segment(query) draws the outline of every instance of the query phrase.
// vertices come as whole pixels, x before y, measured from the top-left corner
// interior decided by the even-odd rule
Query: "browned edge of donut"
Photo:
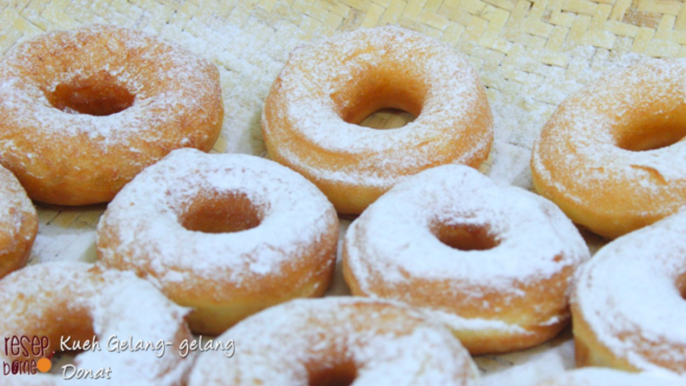
[[[649,214],[647,213],[640,217],[630,215],[624,216],[621,221],[617,222],[617,214],[602,211],[599,207],[592,205],[581,207],[572,203],[554,187],[549,187],[538,178],[538,173],[532,164],[531,171],[533,185],[535,192],[553,202],[576,224],[585,228],[598,235],[607,239],[614,239],[630,232],[634,230],[642,228],[660,220],[670,214]],[[602,226],[594,226],[594,224],[602,224]]]
[[[472,355],[499,354],[531,348],[541,344],[552,339],[559,334],[565,327],[569,325],[570,319],[569,318],[544,326],[534,326],[526,328],[526,333],[518,333],[508,334],[498,330],[466,331],[457,331],[446,325]],[[346,258],[347,252],[344,247],[343,254],[343,274],[353,296],[369,297],[371,295],[361,290],[358,282],[350,271]],[[493,334],[500,335],[495,339]]]
[[[162,37],[135,29],[125,28],[109,25],[95,25],[68,30],[54,30],[22,43],[22,45],[35,45],[30,50],[33,55],[44,58],[55,53],[45,51],[44,47],[55,46],[67,34],[85,35],[87,42],[100,42],[99,46],[107,46],[106,42],[126,30],[137,38],[201,59],[202,67],[197,71],[211,80],[212,94],[206,97],[203,105],[174,122],[155,128],[160,132],[167,133],[168,140],[148,140],[140,136],[132,136],[136,143],[123,143],[109,147],[104,151],[98,150],[98,144],[88,140],[86,134],[64,141],[58,134],[50,141],[44,141],[38,144],[32,138],[15,134],[14,139],[22,151],[2,153],[2,164],[14,173],[26,190],[31,199],[48,204],[74,206],[110,202],[119,190],[144,168],[153,164],[176,148],[191,147],[207,152],[211,150],[220,134],[224,115],[224,110],[219,71],[213,63]],[[23,76],[40,70],[40,68],[20,68]],[[94,57],[107,56],[107,50],[91,52]],[[159,80],[150,78],[148,88],[155,88]],[[26,153],[27,147],[36,153],[30,159]],[[0,117],[0,127],[9,127]],[[155,112],[149,112],[150,120],[154,121]],[[104,76],[94,76],[98,81],[102,81]],[[184,136],[183,141],[177,138],[180,134]]]
[[[10,220],[16,221],[16,216],[19,216],[20,226],[19,232],[13,236],[0,231],[0,246],[5,245],[11,246],[6,250],[0,253],[0,279],[8,274],[25,266],[29,260],[32,247],[38,232],[39,222],[35,208],[31,207],[29,211],[25,211],[21,208],[9,207]],[[6,187],[11,190],[15,190],[14,194],[23,196],[21,201],[25,200],[30,202],[28,197],[25,191],[11,171],[0,166],[0,183],[6,184]]]
[[[328,289],[334,274],[335,264],[327,264],[305,283],[300,285],[296,291],[291,291],[289,285],[295,283],[275,283],[273,287],[277,285],[283,290],[277,294],[270,291],[266,291],[243,298],[240,302],[236,301],[231,306],[210,304],[200,306],[187,304],[183,301],[177,301],[181,305],[186,305],[193,308],[187,319],[190,329],[195,333],[200,334],[219,335],[247,317],[267,308],[298,298],[305,298],[322,297]],[[337,247],[336,240],[338,236],[338,230],[336,226],[335,232],[328,232],[323,234],[320,240],[320,244],[329,246],[321,251],[321,256],[330,256],[329,261],[335,262]]]
[[[638,372],[639,370],[629,364],[626,360],[618,358],[608,349],[598,341],[597,337],[583,317],[578,305],[574,304],[571,306],[572,312],[572,322],[575,348],[575,359],[577,367],[608,367],[631,372]]]
[[[38,229],[38,220],[37,215],[33,214],[24,219],[22,223],[20,234],[23,235],[27,234],[30,235],[30,239],[24,242],[20,243],[20,248],[16,250],[0,254],[0,279],[8,274],[25,266],[29,259],[33,244],[37,235]]]

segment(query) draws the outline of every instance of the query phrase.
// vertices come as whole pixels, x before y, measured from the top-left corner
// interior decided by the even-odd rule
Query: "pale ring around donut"
[[[262,130],[270,158],[295,170],[317,185],[333,203],[339,213],[358,214],[387,190],[408,176],[436,165],[458,163],[478,167],[488,156],[493,138],[492,116],[485,92],[478,75],[464,57],[449,47],[422,34],[397,27],[388,26],[379,28],[357,30],[298,48],[291,53],[285,66],[275,81],[265,102],[262,118]],[[408,111],[418,118],[400,129],[378,130],[357,125],[367,116],[381,108],[394,108]]]
[[[194,308],[188,319],[193,332],[217,335],[247,316],[267,307],[298,297],[321,296],[328,288],[335,264],[338,235],[338,219],[332,205],[316,187],[297,173],[272,161],[253,156],[234,154],[208,154],[192,149],[179,149],[141,173],[119,193],[109,205],[98,226],[97,245],[99,259],[105,266],[135,271],[138,275],[154,282],[166,295],[179,304]]]
[[[498,185],[474,169],[461,165],[444,165],[420,173],[397,185],[368,208],[349,228],[344,239],[343,266],[345,279],[354,295],[398,300],[422,308],[449,327],[472,354],[508,352],[534,346],[554,337],[569,321],[568,302],[571,278],[575,268],[590,257],[589,250],[576,228],[553,203],[537,195],[519,188]]]

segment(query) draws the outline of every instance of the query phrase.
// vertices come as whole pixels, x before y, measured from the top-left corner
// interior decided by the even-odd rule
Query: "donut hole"
[[[644,151],[655,150],[673,145],[686,137],[686,126],[681,124],[686,118],[678,114],[658,117],[648,116],[643,119],[638,121],[632,126],[621,129],[616,129],[615,135],[616,145],[624,150],[635,151]]]
[[[686,273],[680,276],[677,280],[677,288],[680,293],[682,298],[684,298],[685,301],[686,299]]]
[[[400,128],[420,115],[423,107],[426,90],[418,86],[402,86],[408,84],[412,84],[417,82],[405,82],[397,76],[386,72],[368,71],[362,76],[353,80],[351,84],[345,86],[345,90],[330,95],[338,109],[339,116],[346,122],[356,125],[379,129]]]
[[[52,327],[51,333],[47,334],[50,340],[51,346],[50,350],[61,354],[69,360],[73,360],[75,356],[84,351],[84,345],[87,342],[92,345],[94,341],[98,341],[94,332],[92,319],[85,309],[69,316],[71,318],[66,318],[62,315],[56,315],[54,319],[48,319],[51,320],[61,321]],[[61,350],[61,339],[65,340],[65,347],[71,348],[68,350]],[[105,342],[100,342],[101,345]]]
[[[449,224],[437,223],[432,228],[432,233],[444,244],[452,248],[463,251],[488,250],[496,247],[499,243],[486,226],[478,226],[459,224]]]
[[[408,123],[413,122],[417,117],[406,111],[389,108],[384,108],[373,113],[362,120],[358,125],[361,126],[380,130],[401,128]]]
[[[22,332],[22,336],[32,341],[23,341],[24,346],[28,351],[19,353],[19,356],[13,359],[28,360],[37,360],[44,357],[51,357],[53,350],[57,356],[61,356],[60,364],[72,364],[75,356],[84,351],[83,343],[96,341],[92,318],[85,308],[74,307],[66,302],[57,300],[51,308],[45,310],[42,319],[51,323],[36,323]],[[34,339],[42,340],[44,338],[48,339],[47,348],[43,350],[43,341],[36,345],[32,344]],[[62,340],[66,346],[70,350],[62,350]],[[64,314],[65,309],[69,309],[69,316]],[[55,368],[53,359],[53,369]]]
[[[125,110],[133,105],[135,98],[133,94],[129,93],[127,89],[119,84],[108,72],[103,71],[92,77],[72,80],[71,82],[57,85],[53,91],[44,93],[50,104],[54,107],[67,113],[74,114],[84,114],[96,116],[106,116],[118,113]]]
[[[257,227],[261,222],[261,214],[246,195],[240,192],[220,193],[216,193],[210,194],[205,194],[197,196],[189,205],[180,217],[181,224],[186,230],[208,233],[224,233],[239,232]]]
[[[309,379],[308,386],[351,386],[357,377],[357,369],[352,361],[345,361],[331,366],[316,366],[312,365],[308,366],[308,373]]]

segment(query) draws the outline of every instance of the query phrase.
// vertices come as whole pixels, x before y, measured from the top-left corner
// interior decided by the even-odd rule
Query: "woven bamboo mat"
[[[264,155],[265,151],[259,127],[259,117],[264,97],[291,50],[304,42],[363,27],[397,24],[435,37],[465,54],[479,72],[486,87],[495,118],[496,138],[491,156],[482,170],[496,180],[528,188],[531,184],[528,162],[532,145],[545,120],[564,97],[606,72],[621,68],[644,57],[686,57],[686,7],[678,0],[547,0],[537,1],[515,0],[254,0],[245,1],[121,0],[0,0],[0,55],[22,40],[53,29],[64,29],[92,23],[109,23],[145,30],[175,42],[213,61],[220,69],[226,115],[221,137],[213,150],[217,152],[237,152]],[[32,255],[32,263],[54,260],[95,260],[95,226],[104,209],[103,205],[84,208],[39,207],[40,229]],[[495,372],[556,350],[564,363],[547,364],[536,369],[569,367],[570,346],[568,334],[552,344],[526,352],[497,357],[477,358],[483,373]],[[412,116],[384,111],[369,118],[363,124],[378,128],[399,127]],[[345,285],[338,276],[331,293],[346,293]],[[343,220],[342,235],[349,222]],[[589,237],[590,244],[594,246],[597,242]]]

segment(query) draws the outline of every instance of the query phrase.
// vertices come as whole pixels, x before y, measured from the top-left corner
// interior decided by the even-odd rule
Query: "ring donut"
[[[0,278],[26,265],[30,255],[30,251],[38,231],[38,219],[35,208],[17,179],[10,171],[0,166]]]
[[[295,300],[266,310],[243,321],[220,336],[217,340],[234,339],[241,352],[228,360],[221,352],[208,351],[199,356],[190,376],[189,386],[212,385],[218,386],[279,385],[393,385],[400,386],[475,385],[478,372],[469,355],[447,329],[426,319],[421,313],[404,306],[389,302],[346,297],[320,299]]]
[[[565,100],[557,109],[546,124],[534,147],[531,165],[534,186],[539,193],[554,202],[575,222],[604,237],[614,238],[645,226],[673,213],[686,204],[686,92],[682,81],[686,75],[686,62],[679,60],[650,60],[631,67],[624,72],[612,75],[589,86]]]
[[[188,318],[191,329],[195,332],[217,335],[247,316],[267,307],[298,297],[321,296],[328,288],[335,264],[338,234],[338,219],[333,207],[315,186],[296,173],[272,161],[252,156],[233,154],[207,154],[191,149],[179,149],[144,171],[125,187],[109,205],[98,226],[97,241],[98,256],[106,266],[136,271],[138,275],[155,282],[168,297],[179,304],[195,308]]]
[[[98,25],[66,31],[53,31],[21,44],[10,50],[0,63],[0,163],[16,175],[32,199],[52,204],[81,205],[110,201],[118,191],[140,171],[163,157],[175,148],[192,147],[207,151],[211,149],[221,129],[223,110],[218,70],[210,63],[184,50],[175,47],[156,37],[137,31],[111,26]]]
[[[628,371],[669,371],[682,375],[686,374],[686,308],[684,304],[686,287],[686,210],[654,224],[617,239],[603,248],[588,262],[582,266],[576,276],[572,302],[573,330],[576,348],[576,365],[610,367]]]
[[[388,27],[357,30],[311,45],[299,48],[292,52],[284,68],[275,81],[265,102],[262,119],[262,130],[270,157],[302,174],[322,190],[340,213],[359,214],[372,202],[399,181],[422,170],[442,164],[457,163],[478,167],[488,156],[493,138],[491,113],[484,89],[477,74],[462,55],[424,35],[400,28]],[[400,129],[380,130],[357,126],[365,117],[382,108],[394,108],[408,111],[418,118]]]
[[[176,355],[183,341],[192,338],[184,319],[188,310],[173,304],[150,284],[131,273],[104,269],[90,264],[69,262],[52,262],[29,266],[13,273],[0,280],[0,307],[3,316],[0,320],[0,336],[10,342],[13,337],[25,337],[42,341],[39,346],[23,344],[26,350],[12,354],[11,350],[0,350],[0,358],[9,364],[15,360],[25,362],[50,356],[53,351],[60,352],[64,347],[75,348],[77,343],[98,342],[100,349],[85,350],[74,357],[74,368],[92,371],[93,377],[102,368],[101,379],[73,379],[65,384],[94,384],[100,382],[121,385],[154,386],[184,386],[194,358]],[[34,374],[4,374],[1,383],[17,381],[12,384],[27,385],[33,378],[41,380],[37,385],[64,385],[62,376]],[[166,354],[158,358],[156,350],[134,350],[135,346],[117,351],[121,341],[134,342],[169,343]],[[107,367],[110,378],[105,380]]]
[[[398,300],[422,308],[447,324],[471,354],[507,352],[534,346],[554,337],[569,321],[568,298],[571,276],[578,265],[589,258],[588,248],[576,228],[551,202],[523,189],[498,185],[474,169],[461,165],[444,165],[420,173],[397,185],[373,204],[354,222],[346,233],[343,249],[343,266],[345,279],[354,295]]]

